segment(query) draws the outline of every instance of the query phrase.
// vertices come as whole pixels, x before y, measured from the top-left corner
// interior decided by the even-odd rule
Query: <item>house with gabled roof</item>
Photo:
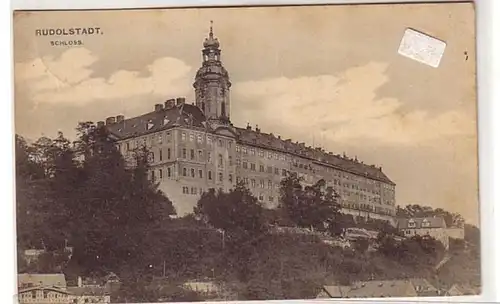
[[[414,218],[401,218],[397,220],[397,228],[401,231],[404,236],[409,238],[417,235],[422,236],[430,236],[441,242],[445,248],[445,249],[449,249],[449,236],[447,230],[447,226],[445,221],[443,217],[416,217]]]

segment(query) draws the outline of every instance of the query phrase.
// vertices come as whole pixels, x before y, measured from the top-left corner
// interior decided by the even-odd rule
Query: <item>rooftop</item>
[[[207,124],[207,119],[200,109],[195,105],[186,103],[183,97],[168,100],[163,104],[157,104],[154,111],[133,118],[125,119],[122,115],[107,118],[105,122],[98,122],[98,125],[105,125],[113,136],[118,140],[123,140],[157,132],[179,126],[187,127],[207,131],[212,131]],[[294,142],[290,139],[284,139],[271,133],[267,133],[261,132],[259,128],[253,129],[249,127],[245,128],[235,128],[238,135],[237,140],[245,144],[263,148],[292,154],[315,161],[321,164],[384,182],[392,185],[396,185],[382,172],[382,168],[366,164],[356,158],[350,158],[344,155],[334,154],[319,148],[308,147],[304,143]]]
[[[400,229],[409,229],[432,228],[446,228],[446,223],[443,217],[423,217],[419,218],[401,218],[397,220],[397,227]]]
[[[390,281],[373,281],[357,282],[349,286],[342,286],[338,285],[332,286],[324,286],[323,291],[331,298],[370,298],[393,297],[402,297],[417,296],[415,288],[409,280],[394,280]]]
[[[18,274],[18,288],[21,289],[35,287],[51,288],[52,287],[62,288],[62,289],[66,288],[66,282],[64,274]]]

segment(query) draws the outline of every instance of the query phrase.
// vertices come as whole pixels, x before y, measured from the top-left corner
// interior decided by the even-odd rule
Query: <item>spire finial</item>
[[[210,32],[209,33],[210,37],[213,37],[213,20],[210,20]]]

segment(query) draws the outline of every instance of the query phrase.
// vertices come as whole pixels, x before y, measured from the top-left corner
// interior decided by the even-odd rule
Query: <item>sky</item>
[[[79,121],[97,121],[120,114],[131,117],[153,110],[155,104],[180,96],[194,101],[192,84],[201,60],[202,43],[208,32],[211,19],[214,23],[214,32],[221,44],[223,64],[229,72],[231,83],[231,120],[237,126],[258,125],[262,131],[353,157],[378,166],[396,183],[396,204],[421,204],[461,213],[469,223],[477,224],[479,220],[476,108],[475,23],[473,5],[464,3],[442,4],[339,5],[296,7],[264,7],[62,12],[22,12],[14,15],[15,105],[15,132],[31,140],[44,136],[55,136],[59,130],[69,137],[75,136],[74,129]],[[397,50],[407,27],[446,41],[446,51],[437,69],[399,55]],[[36,29],[100,27],[100,34],[74,37],[35,36]],[[51,41],[80,40],[82,44],[75,46],[52,46]]]

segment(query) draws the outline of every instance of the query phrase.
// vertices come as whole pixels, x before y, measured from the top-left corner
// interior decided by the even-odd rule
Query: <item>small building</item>
[[[458,284],[454,284],[445,292],[445,296],[458,296],[473,295],[477,295],[481,293],[480,287],[474,286],[467,286]]]
[[[25,250],[24,251],[24,258],[28,265],[29,264],[30,264],[37,261],[40,255],[41,255],[47,251],[44,249],[27,249]]]
[[[68,303],[68,295],[65,277],[64,274],[18,274],[18,297],[19,303],[34,303],[38,304],[53,303]]]
[[[333,286],[324,286],[316,298],[372,298],[395,297],[408,297],[419,296],[413,284],[408,280],[397,280],[377,281],[373,281],[357,282],[348,286],[337,285]]]
[[[110,303],[111,301],[111,296],[108,288],[104,287],[68,287],[68,303],[75,304],[100,303],[101,304]]]
[[[440,294],[439,290],[434,286],[426,279],[422,278],[416,278],[414,279],[410,279],[410,281],[414,286],[417,293],[419,297],[428,297],[439,296]]]
[[[417,235],[422,236],[430,236],[441,242],[447,251],[449,248],[449,237],[447,228],[446,223],[442,217],[424,217],[422,218],[404,218],[398,219],[397,228],[402,232],[404,236],[409,238]]]
[[[183,284],[183,287],[189,290],[191,290],[204,295],[216,295],[221,294],[222,290],[221,286],[215,282],[211,281],[188,281]]]
[[[57,288],[46,287],[38,286],[28,288],[19,289],[18,294],[18,299],[19,303],[24,304],[24,303],[41,304],[58,303],[65,304],[69,304],[68,299],[68,291]]]

